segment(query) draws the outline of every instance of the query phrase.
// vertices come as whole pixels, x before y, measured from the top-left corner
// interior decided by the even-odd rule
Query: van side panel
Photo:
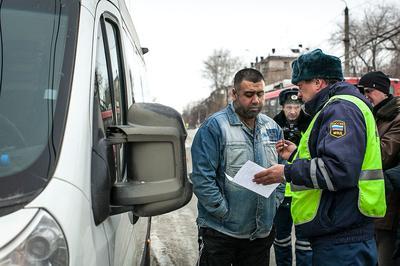
[[[87,199],[90,199],[90,175],[91,141],[92,137],[90,124],[92,112],[90,106],[91,59],[93,28],[94,19],[91,13],[86,8],[82,7],[81,12],[79,29],[74,74],[67,119],[62,147],[60,157],[54,176],[61,178],[79,188]]]

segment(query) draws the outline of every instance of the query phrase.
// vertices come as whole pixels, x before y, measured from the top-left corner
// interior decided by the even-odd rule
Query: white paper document
[[[277,187],[280,184],[278,183],[267,185],[258,184],[252,181],[255,174],[266,169],[251,161],[247,161],[239,170],[233,178],[225,173],[226,177],[231,181],[246,188],[267,198],[271,195],[271,194]]]

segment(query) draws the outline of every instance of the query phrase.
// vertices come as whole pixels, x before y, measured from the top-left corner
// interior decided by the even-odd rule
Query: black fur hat
[[[292,83],[296,84],[301,81],[307,80],[311,80],[315,78],[322,78],[343,80],[343,75],[342,71],[341,62],[339,58],[331,55],[324,54],[321,49],[317,49],[313,51],[302,55],[299,58],[292,62]]]

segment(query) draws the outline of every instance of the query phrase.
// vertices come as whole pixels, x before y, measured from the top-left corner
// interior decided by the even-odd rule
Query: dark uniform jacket
[[[381,143],[382,165],[385,170],[389,169],[395,166],[399,163],[400,147],[400,98],[390,95],[389,97],[374,107],[374,113],[376,120]],[[387,211],[385,217],[376,221],[376,228],[379,229],[390,230],[394,231],[397,227],[399,221],[400,209],[400,191],[397,189],[391,192],[387,192]],[[400,175],[396,178],[400,179]]]
[[[366,147],[366,124],[361,110],[354,104],[348,101],[337,99],[326,106],[315,121],[309,140],[309,146],[311,158],[318,158],[316,176],[319,188],[323,190],[319,207],[315,218],[310,222],[298,226],[311,241],[327,241],[333,243],[344,243],[355,242],[373,239],[374,227],[372,219],[361,214],[358,208],[358,182]],[[305,104],[305,111],[313,117],[333,95],[352,95],[361,99],[372,109],[369,103],[364,96],[360,94],[356,87],[345,82],[338,82],[322,90],[310,101]],[[298,159],[291,164],[285,166],[285,178],[296,185],[314,188],[310,174],[310,160]],[[336,134],[334,125],[339,122],[343,127],[340,135]]]

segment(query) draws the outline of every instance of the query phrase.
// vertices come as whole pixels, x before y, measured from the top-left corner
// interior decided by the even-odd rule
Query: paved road
[[[156,265],[165,266],[174,265],[178,266],[195,265],[197,258],[198,251],[197,238],[197,230],[195,220],[197,216],[197,209],[196,207],[197,201],[194,195],[192,199],[187,205],[180,209],[167,214],[157,216],[152,218],[151,242],[152,252],[152,265]],[[188,135],[186,140],[187,172],[191,173],[192,169],[190,149],[193,138],[197,130],[188,130]]]
[[[158,216],[152,218],[151,242],[152,252],[152,265],[158,265],[163,266],[170,265],[183,266],[196,264],[198,252],[197,235],[197,229],[195,221],[197,216],[197,200],[194,195],[192,199],[187,205],[180,209],[164,215]],[[192,169],[190,149],[193,138],[197,130],[188,130],[188,135],[186,140],[187,172],[191,173]]]
[[[152,218],[151,244],[153,256],[153,261],[152,265],[168,266],[173,265],[180,266],[195,265],[196,263],[198,253],[197,236],[197,230],[195,222],[197,214],[196,204],[197,200],[194,196],[190,203],[179,210],[166,214]]]

